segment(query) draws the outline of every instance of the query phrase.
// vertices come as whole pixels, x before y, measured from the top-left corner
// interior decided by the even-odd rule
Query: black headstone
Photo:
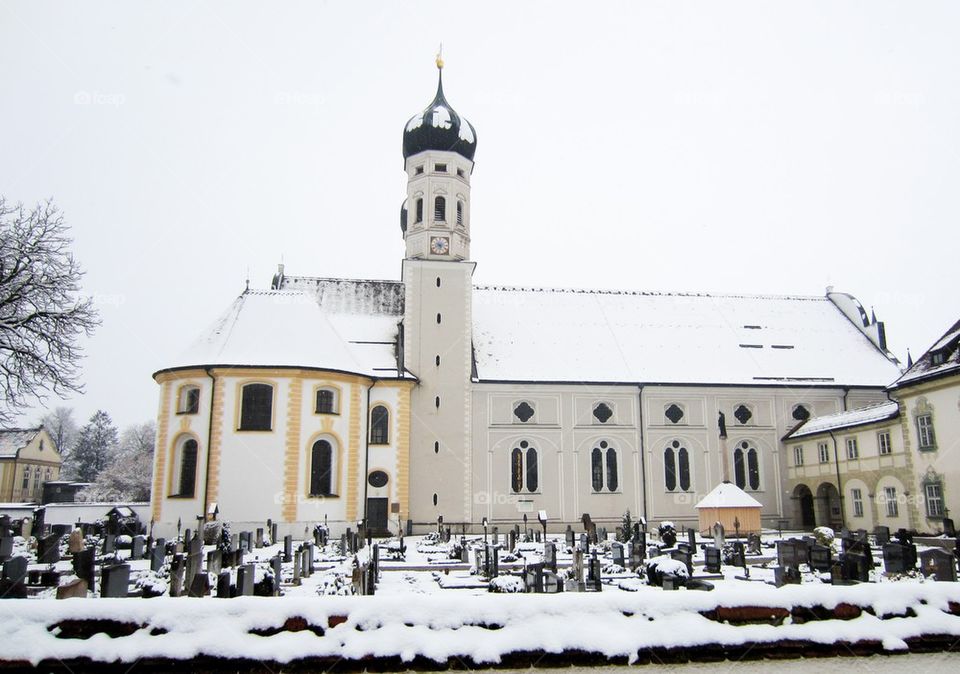
[[[931,548],[920,552],[920,568],[923,575],[928,578],[933,578],[938,581],[957,582],[957,565],[956,558],[954,554],[940,548]]]
[[[119,565],[105,566],[102,569],[102,573],[101,596],[105,598],[124,598],[128,596],[128,591],[130,571],[130,566],[126,564],[117,564]]]
[[[832,548],[815,544],[810,547],[810,565],[811,569],[821,572],[829,572],[832,566]]]
[[[217,578],[217,598],[229,598],[232,596],[231,581],[231,573],[228,571],[222,571]]]
[[[58,534],[52,534],[48,536],[37,539],[37,562],[41,564],[54,564],[60,560],[60,554],[59,545],[61,536]]]
[[[96,551],[94,547],[89,547],[73,554],[73,559],[72,561],[74,572],[79,578],[85,580],[89,591],[94,591],[95,586],[94,582],[95,578],[95,553]]]
[[[705,570],[707,573],[716,574],[720,573],[721,569],[721,551],[714,547],[708,547],[704,549],[705,563]]]

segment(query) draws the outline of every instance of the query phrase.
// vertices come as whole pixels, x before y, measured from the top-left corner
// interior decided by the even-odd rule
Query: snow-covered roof
[[[729,482],[723,482],[719,484],[700,501],[694,506],[699,509],[706,508],[761,508],[762,504],[734,484]]]
[[[0,429],[0,458],[7,458],[16,457],[19,450],[29,444],[42,429],[42,427],[27,429]]]
[[[829,431],[849,428],[883,421],[895,418],[899,415],[899,404],[894,401],[886,401],[879,404],[845,411],[833,414],[816,417],[812,417],[796,427],[786,438],[793,439],[825,433]]]
[[[890,388],[895,388],[928,379],[960,372],[960,321],[958,321],[907,370]]]
[[[675,294],[493,287],[475,287],[473,304],[474,340],[479,380],[615,383],[786,384],[860,386],[886,386],[900,375],[900,371],[827,297],[738,295]]]
[[[399,322],[402,316],[402,291],[397,293],[397,282],[359,281],[332,279],[310,279],[294,277],[286,280],[283,290],[249,290],[240,295],[214,324],[207,329],[168,369],[208,366],[312,367],[380,377],[397,377],[396,342]]]

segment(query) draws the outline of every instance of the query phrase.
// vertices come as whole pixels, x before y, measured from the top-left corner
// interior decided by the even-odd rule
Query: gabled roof
[[[902,387],[911,384],[930,379],[946,376],[960,372],[960,320],[952,326],[914,363],[912,367],[891,385],[891,389]]]
[[[496,381],[689,384],[886,386],[900,375],[899,367],[882,352],[826,297],[638,293],[504,287],[475,287],[473,307],[474,342],[479,380]]]
[[[26,429],[0,429],[0,458],[14,458],[20,450],[31,442],[42,429],[41,427]]]
[[[695,508],[761,508],[762,504],[734,484],[729,482],[723,482],[719,484],[700,501],[696,504]]]
[[[794,439],[876,423],[897,418],[899,414],[899,404],[895,401],[886,401],[879,404],[822,416],[810,418],[800,424],[784,437],[784,439]]]
[[[286,279],[285,286],[297,289],[244,291],[228,308],[177,360],[173,369],[196,367],[297,367],[325,369],[386,378],[397,376],[396,342],[402,313],[402,287],[399,293],[395,282],[358,281],[331,279],[294,278]]]

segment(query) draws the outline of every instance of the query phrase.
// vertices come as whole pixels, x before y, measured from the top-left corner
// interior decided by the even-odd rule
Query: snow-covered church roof
[[[831,431],[856,427],[893,419],[899,415],[899,404],[895,401],[887,401],[878,404],[811,418],[798,425],[783,439],[793,439],[825,433]]]
[[[890,360],[826,297],[638,293],[498,287],[477,287],[474,291],[473,314],[477,372],[480,380],[607,383],[788,384],[862,386],[886,386],[900,375],[899,367]]]
[[[385,378],[398,377],[396,347],[399,322],[402,316],[402,286],[394,282],[360,281],[332,279],[301,279],[293,279],[287,288],[276,290],[247,290],[184,352],[177,358],[172,369],[219,366],[296,367],[325,369]]]
[[[890,388],[896,388],[919,382],[960,372],[960,320],[946,331],[935,344],[928,349]]]

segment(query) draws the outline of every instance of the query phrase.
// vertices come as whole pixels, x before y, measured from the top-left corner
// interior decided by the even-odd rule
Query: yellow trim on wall
[[[211,431],[207,456],[207,467],[206,500],[207,504],[217,502],[219,489],[220,476],[221,448],[223,428],[224,399],[223,380],[218,378],[214,382],[214,390],[211,414]]]
[[[344,444],[340,436],[334,432],[321,430],[311,436],[305,444],[303,471],[304,477],[304,487],[302,492],[305,498],[314,499],[339,498],[342,492]],[[334,474],[331,479],[331,486],[334,492],[333,496],[315,496],[310,494],[310,482],[312,458],[312,449],[314,444],[321,439],[328,439],[335,449],[334,466]]]
[[[251,378],[249,379],[243,379],[235,383],[234,418],[234,424],[233,429],[236,432],[247,433],[273,433],[276,429],[276,413],[278,393],[278,382],[263,378]],[[241,429],[241,416],[243,388],[252,384],[259,384],[268,385],[272,388],[270,430],[259,430]]]
[[[310,408],[313,414],[318,415],[338,415],[341,413],[342,399],[342,386],[321,380],[313,386],[311,395]],[[322,389],[328,389],[335,392],[335,411],[331,413],[320,413],[316,411],[316,400],[317,392]]]
[[[156,466],[153,478],[152,497],[152,509],[151,514],[152,520],[156,522],[160,521],[162,510],[162,501],[165,496],[163,489],[166,469],[166,460],[168,437],[168,426],[171,385],[167,382],[162,382],[160,396],[161,400],[157,428],[157,434],[155,446],[156,455]]]
[[[396,466],[396,481],[395,492],[399,504],[401,519],[409,519],[409,478],[410,466],[409,447],[410,425],[410,387],[404,386],[399,388],[398,395],[396,422],[397,433]]]
[[[284,497],[282,511],[283,517],[286,522],[296,522],[298,508],[297,499],[297,487],[299,475],[299,461],[303,383],[299,378],[295,378],[290,381],[288,389],[286,429],[284,464]]]
[[[179,468],[177,464],[179,458],[182,460],[180,452],[177,451],[179,445],[182,450],[182,444],[188,439],[193,439],[197,444],[197,461],[192,498],[196,498],[200,495],[199,486],[199,482],[202,464],[200,462],[202,444],[194,432],[187,431],[178,433],[174,438],[170,446],[167,484],[166,497],[177,496],[182,496],[174,493],[174,478]]]
[[[358,484],[361,441],[360,425],[361,395],[360,396],[361,386],[353,385],[350,392],[350,417],[347,453],[347,491],[346,518],[348,522],[353,522],[357,519],[358,507]]]

